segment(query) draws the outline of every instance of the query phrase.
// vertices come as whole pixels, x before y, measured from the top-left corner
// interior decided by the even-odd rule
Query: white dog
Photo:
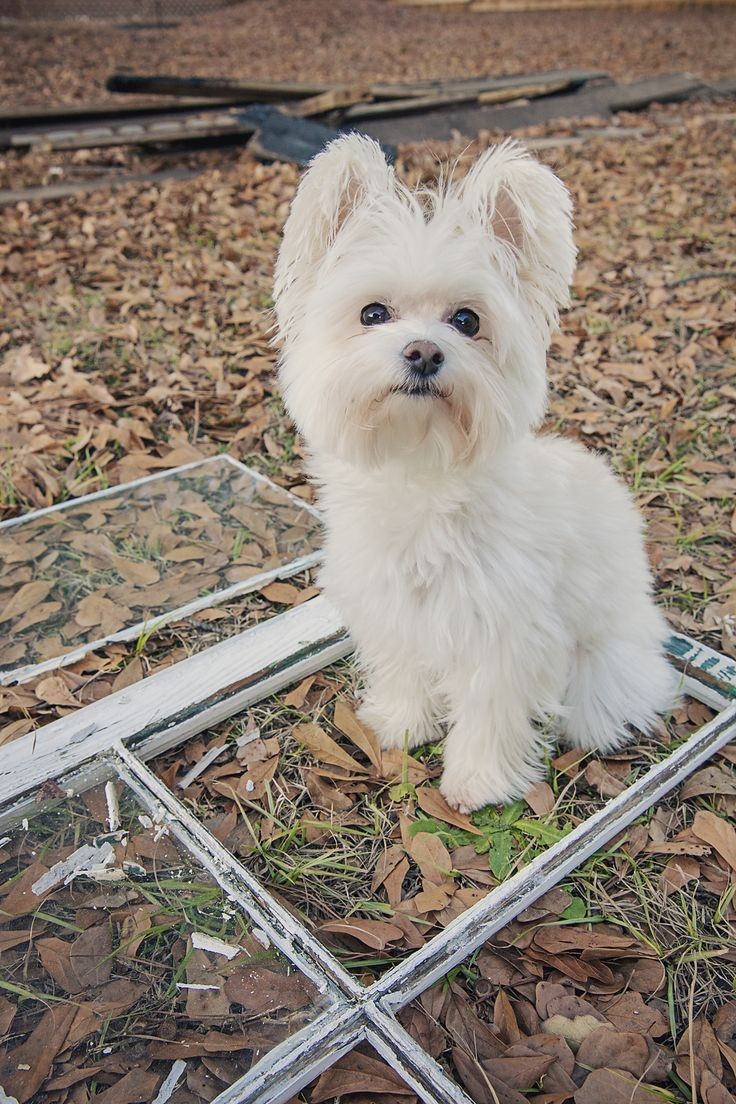
[[[461,182],[413,192],[400,183],[376,142],[355,134],[333,142],[315,159],[300,184],[286,225],[276,271],[275,302],[283,353],[280,374],[286,406],[306,439],[326,521],[324,586],[353,635],[367,684],[361,716],[377,732],[383,747],[415,747],[437,738],[438,721],[447,725],[442,793],[463,812],[520,796],[543,774],[544,722],[555,716],[568,743],[581,749],[614,749],[627,739],[627,723],[644,730],[673,702],[677,681],[662,652],[667,625],[653,603],[640,519],[626,491],[601,459],[564,439],[533,435],[546,407],[546,354],[560,307],[566,304],[575,258],[569,193],[553,173],[511,141],[483,154]]]

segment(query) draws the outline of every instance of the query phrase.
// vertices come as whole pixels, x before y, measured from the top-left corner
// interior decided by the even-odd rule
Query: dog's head
[[[435,191],[410,191],[398,179],[375,141],[353,134],[332,142],[313,162],[300,183],[286,226],[276,269],[275,303],[283,354],[280,371],[286,405],[315,455],[337,456],[366,466],[398,458],[426,466],[458,464],[519,436],[540,420],[546,402],[546,354],[559,307],[566,304],[575,259],[569,193],[552,172],[510,141],[482,155],[459,184],[444,183]]]

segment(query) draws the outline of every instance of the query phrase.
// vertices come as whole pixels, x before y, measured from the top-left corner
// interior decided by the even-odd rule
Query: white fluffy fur
[[[281,380],[286,403],[308,445],[326,519],[326,560],[321,581],[352,632],[367,682],[362,716],[376,730],[384,747],[416,746],[437,737],[439,721],[448,724],[442,790],[449,802],[465,811],[520,796],[543,772],[544,737],[539,724],[554,716],[570,744],[581,748],[612,749],[627,739],[627,723],[645,730],[673,701],[677,679],[662,655],[665,622],[653,603],[640,519],[626,491],[601,459],[566,440],[533,434],[546,406],[546,353],[559,308],[566,303],[575,258],[569,195],[560,181],[516,144],[506,143],[480,157],[465,180],[428,192],[411,192],[397,180],[377,144],[358,135],[337,140],[315,159],[299,186],[286,227],[276,271],[275,296],[282,351]],[[433,340],[446,354],[433,397],[396,394],[407,373],[401,350],[412,340]],[[448,320],[458,307],[470,307],[481,317],[481,332],[471,339],[457,332]],[[364,328],[359,320],[362,307],[376,301],[389,305],[393,318],[386,324]]]

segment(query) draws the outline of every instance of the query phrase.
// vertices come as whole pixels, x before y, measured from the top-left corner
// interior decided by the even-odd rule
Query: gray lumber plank
[[[138,173],[116,176],[106,176],[84,181],[70,181],[65,183],[16,189],[0,190],[0,206],[8,206],[21,202],[48,201],[79,194],[86,194],[107,189],[114,190],[132,184],[156,184],[168,181],[185,180],[201,175],[204,169],[191,169],[183,167],[147,173]]]
[[[506,132],[554,120],[588,116],[607,118],[617,110],[635,110],[655,101],[664,102],[678,101],[701,95],[712,95],[707,85],[688,74],[671,74],[625,85],[608,84],[585,85],[574,92],[537,98],[523,105],[496,106],[470,106],[411,116],[400,116],[388,119],[367,120],[360,125],[364,132],[382,141],[397,143],[431,140],[450,140],[456,131],[471,137],[482,130]]]
[[[217,98],[234,96],[252,102],[275,102],[290,99],[298,99],[316,95],[333,88],[332,84],[317,82],[285,82],[245,81],[217,78],[182,77],[161,75],[138,75],[120,73],[111,75],[105,84],[109,92],[182,96],[213,97]]]

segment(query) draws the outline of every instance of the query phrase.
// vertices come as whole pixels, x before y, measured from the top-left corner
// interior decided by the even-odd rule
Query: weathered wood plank
[[[0,803],[38,788],[45,781],[78,767],[108,750],[115,739],[134,743],[146,758],[241,710],[252,703],[348,654],[351,646],[338,615],[325,598],[320,596],[185,660],[6,745],[0,762]]]
[[[182,77],[162,75],[113,74],[106,82],[107,91],[123,93],[201,97],[206,98],[236,97],[244,102],[277,102],[314,96],[333,88],[332,84],[321,82],[293,82],[247,81],[219,78]]]
[[[736,706],[735,702],[694,734],[682,745],[594,814],[463,913],[407,960],[391,969],[372,988],[372,992],[383,994],[386,1010],[395,1010],[403,1007],[460,962],[531,904],[658,802],[721,748],[736,738]]]
[[[470,88],[456,91],[435,93],[425,96],[391,100],[385,102],[357,103],[346,110],[343,115],[343,120],[354,122],[361,119],[390,117],[394,115],[407,115],[434,111],[451,106],[476,103],[481,104],[506,102],[521,98],[535,98],[574,88],[570,82],[563,80],[545,83],[513,84],[483,89]]]
[[[599,116],[605,119],[617,110],[636,110],[654,101],[669,102],[711,94],[704,83],[685,74],[671,74],[664,77],[622,85],[611,83],[587,84],[572,92],[564,92],[536,98],[524,105],[463,105],[425,113],[367,120],[361,125],[365,132],[379,140],[393,143],[450,139],[457,131],[471,138],[483,129],[505,133],[521,128],[554,120]]]
[[[24,106],[0,110],[0,127],[4,129],[8,127],[60,124],[64,122],[91,122],[107,120],[122,116],[133,117],[191,111],[215,110],[238,103],[244,103],[243,98],[230,96],[219,99],[195,97],[184,97],[166,101],[160,99],[148,102],[126,102],[125,107],[121,107],[119,102],[113,101],[79,104]]]
[[[0,206],[8,206],[21,202],[48,201],[80,194],[87,194],[102,190],[116,190],[132,184],[150,185],[174,181],[186,180],[199,176],[206,170],[181,167],[154,172],[111,175],[101,176],[94,179],[18,189],[8,189],[0,190]]]

